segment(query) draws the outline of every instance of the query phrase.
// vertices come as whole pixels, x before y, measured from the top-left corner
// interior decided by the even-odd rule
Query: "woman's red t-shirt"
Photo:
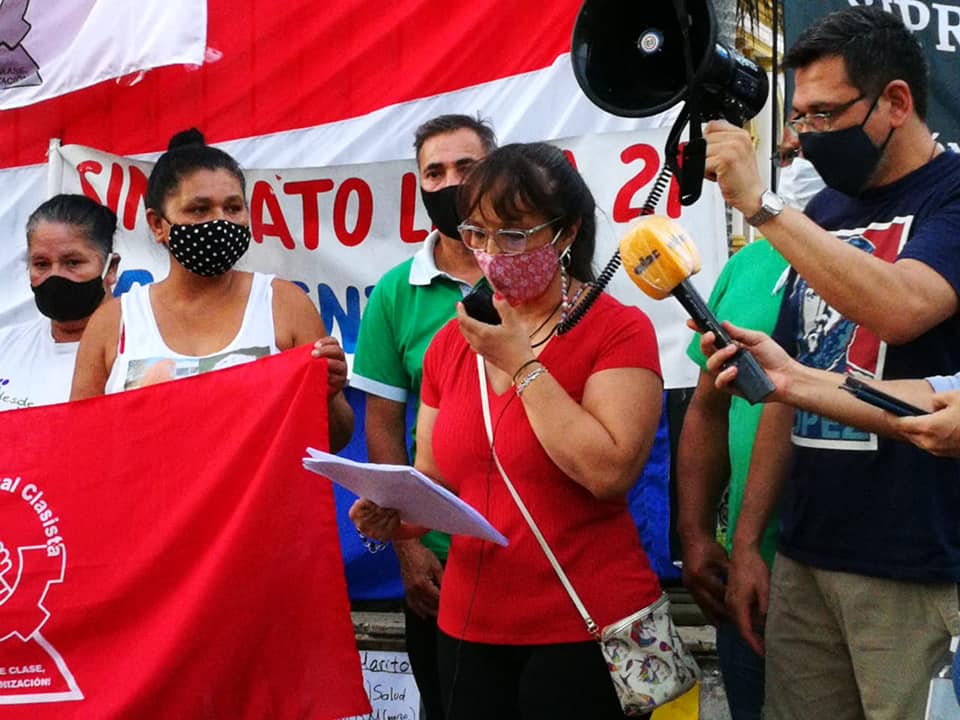
[[[441,587],[439,626],[449,636],[491,644],[535,644],[590,640],[583,622],[517,508],[494,464],[483,424],[476,359],[453,320],[438,332],[424,359],[421,403],[439,410],[432,436],[433,455],[444,483],[483,515],[510,540],[507,548],[464,536],[454,536]],[[513,388],[498,397],[488,385],[497,453],[507,473],[595,622],[601,627],[630,614],[659,598],[660,588],[644,552],[624,498],[600,501],[568,477],[550,460],[536,438]],[[660,375],[657,341],[651,322],[639,309],[625,306],[604,293],[574,330],[550,340],[538,359],[575,400],[581,402],[586,381],[592,373],[611,368],[644,368]]]

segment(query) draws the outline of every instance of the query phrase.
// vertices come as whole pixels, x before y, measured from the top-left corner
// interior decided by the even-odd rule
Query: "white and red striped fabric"
[[[477,0],[468,4],[421,0],[389,4],[345,0],[321,5],[303,0],[278,3],[267,0],[142,0],[137,6],[142,17],[160,17],[168,7],[182,27],[170,31],[170,57],[154,57],[150,67],[118,63],[115,77],[64,95],[0,113],[0,232],[7,240],[0,248],[0,325],[28,319],[35,313],[24,269],[23,228],[28,214],[47,196],[62,189],[44,163],[50,140],[93,147],[117,155],[151,156],[163,149],[172,133],[194,125],[249,168],[303,168],[411,159],[413,130],[425,119],[444,112],[478,113],[491,120],[502,142],[565,138],[665,125],[668,117],[634,120],[611,116],[592,106],[575,82],[569,62],[569,42],[581,0],[556,0],[550,3],[519,3],[512,0]],[[696,237],[706,260],[697,284],[708,291],[725,256],[724,228],[719,220],[715,231]],[[671,386],[692,384],[695,369],[685,364],[681,349],[688,335],[682,324],[665,330],[672,338],[664,364]],[[206,35],[203,64],[183,63],[179,39]],[[56,7],[97,5],[90,15],[118,0],[57,0]],[[117,27],[104,42],[107,48],[124,33]],[[31,22],[38,2],[27,7],[25,19]],[[39,23],[22,41],[26,45],[40,29]],[[637,202],[643,199],[645,187],[634,188]],[[711,202],[711,216],[716,212],[718,194]]]
[[[206,45],[206,0],[174,0],[164,3],[132,3],[125,0],[72,0],[68,2],[33,2],[26,0],[6,0],[0,4],[0,110],[22,107],[91,86],[101,81],[131,75],[130,83],[140,73],[161,66],[185,63],[201,65]]]
[[[209,142],[219,143],[323,126],[327,132],[295,136],[323,139],[320,148],[310,142],[268,143],[269,165],[349,163],[410,157],[410,129],[436,112],[480,110],[497,121],[499,135],[516,141],[638,127],[636,122],[611,117],[590,106],[573,81],[566,55],[580,0],[556,0],[550,3],[519,3],[512,0],[481,0],[469,3],[429,0],[389,3],[342,0],[321,5],[304,0],[277,3],[270,0],[206,0],[206,12],[182,20],[193,34],[202,33],[206,19],[206,59],[201,67],[177,64],[147,71],[135,82],[118,76],[85,89],[4,114],[0,130],[0,168],[41,163],[51,137],[127,155],[161,150],[174,132],[193,125],[203,128]],[[144,16],[185,4],[186,0],[143,0],[133,5]],[[90,4],[92,0],[58,0],[56,7]],[[300,145],[284,157],[271,154],[280,146]],[[242,159],[256,165],[262,156],[253,150]],[[348,119],[358,119],[343,129],[338,126]],[[173,53],[167,63],[184,62]],[[120,0],[94,0],[106,6]]]

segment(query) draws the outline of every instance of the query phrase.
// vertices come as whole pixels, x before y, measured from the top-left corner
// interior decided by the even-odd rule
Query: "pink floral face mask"
[[[481,270],[495,290],[504,295],[512,305],[533,299],[544,293],[558,271],[559,261],[554,244],[563,231],[559,231],[550,243],[530,251],[517,254],[490,254],[482,250],[473,251]]]

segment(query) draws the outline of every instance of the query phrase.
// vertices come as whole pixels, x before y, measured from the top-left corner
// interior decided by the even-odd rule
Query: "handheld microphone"
[[[685,230],[671,220],[662,216],[651,215],[640,219],[621,240],[619,250],[624,267],[633,282],[647,295],[658,300],[671,294],[677,298],[702,331],[712,331],[716,337],[715,344],[719,349],[731,343],[731,338],[688,279],[701,269],[700,257],[695,245]],[[774,390],[773,384],[751,354],[742,348],[723,367],[736,366],[738,371],[733,384],[736,390],[752,404],[760,401]]]

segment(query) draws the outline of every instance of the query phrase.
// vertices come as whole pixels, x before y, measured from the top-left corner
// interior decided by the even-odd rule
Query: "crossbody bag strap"
[[[494,462],[510,494],[541,548],[582,618],[587,629],[595,638],[599,639],[600,635],[598,627],[589,614],[534,520],[502,466],[495,450],[485,369],[483,356],[477,354],[477,363],[481,402],[486,433]]]

